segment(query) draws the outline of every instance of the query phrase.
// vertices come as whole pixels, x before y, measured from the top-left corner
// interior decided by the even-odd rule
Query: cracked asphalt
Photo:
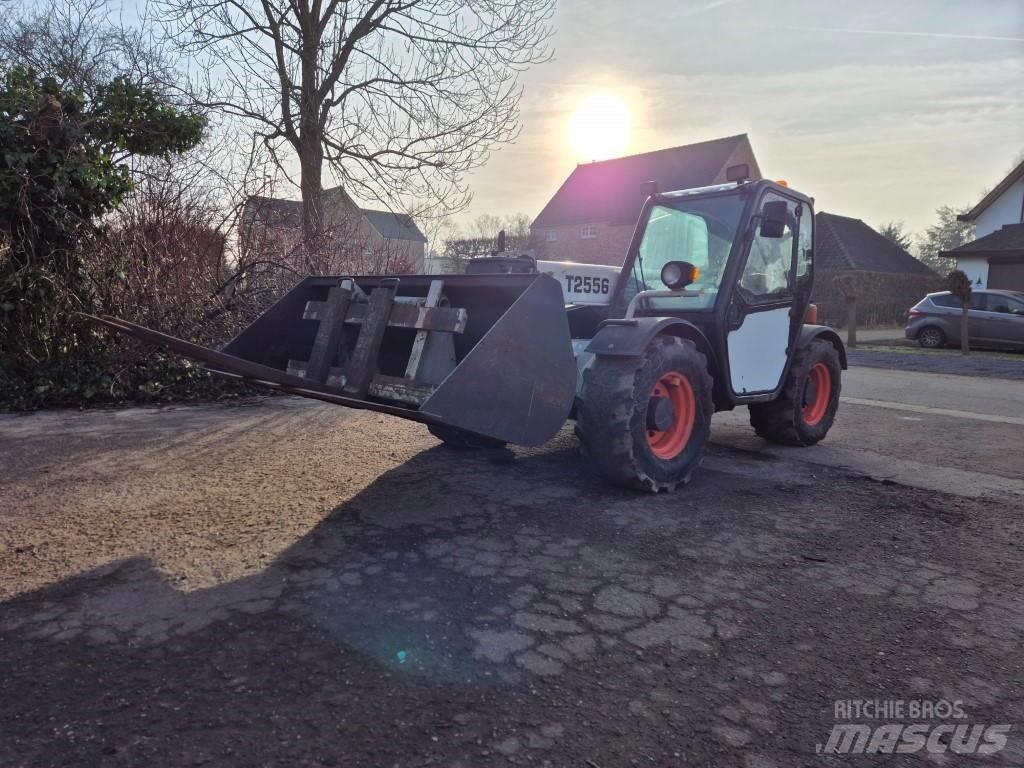
[[[250,404],[49,413],[0,419],[0,765],[9,766],[507,766],[619,766],[1024,765],[1024,552],[1024,496],[1015,492],[1013,458],[982,463],[991,446],[958,453],[950,470],[975,479],[991,471],[1007,481],[994,492],[878,480],[850,466],[821,464],[756,449],[735,414],[719,416],[706,464],[687,488],[673,495],[646,496],[609,488],[589,472],[569,427],[544,448],[458,453],[443,448],[419,425],[289,398],[273,398]],[[814,751],[830,735],[836,699],[960,700],[971,723],[1013,723],[1007,748],[983,759],[947,754],[826,757]],[[890,413],[855,404],[837,427],[833,452],[853,443],[880,452]],[[1024,427],[978,421],[969,429],[1013,441]]]

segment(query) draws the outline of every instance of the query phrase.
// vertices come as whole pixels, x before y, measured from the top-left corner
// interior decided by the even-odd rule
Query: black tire
[[[659,336],[653,340],[643,357],[635,358],[598,357],[584,373],[583,402],[577,424],[584,451],[599,472],[615,485],[652,492],[671,491],[690,480],[692,472],[702,461],[714,409],[712,395],[713,382],[707,368],[707,360],[691,341],[669,336]],[[654,454],[648,439],[647,412],[655,385],[672,372],[684,376],[693,394],[693,420],[689,435],[681,451],[671,459],[660,458]]]
[[[442,441],[445,446],[453,449],[462,450],[500,449],[505,447],[506,442],[497,439],[479,435],[452,427],[443,425],[429,424],[427,429],[433,436]]]
[[[833,424],[838,407],[841,388],[841,368],[838,350],[828,340],[818,339],[798,351],[791,365],[784,385],[777,400],[766,403],[749,405],[750,422],[759,436],[771,442],[796,446],[807,446],[815,444],[824,438]],[[810,424],[805,416],[805,406],[809,395],[813,397],[816,392],[810,384],[811,371],[817,364],[823,364],[830,378],[828,400],[820,419]]]
[[[919,331],[917,339],[920,347],[932,349],[945,347],[947,343],[947,338],[945,332],[940,328],[936,326],[926,326]]]

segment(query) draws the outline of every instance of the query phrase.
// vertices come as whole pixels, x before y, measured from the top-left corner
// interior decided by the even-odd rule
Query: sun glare
[[[568,122],[568,136],[571,147],[580,161],[603,160],[622,154],[629,142],[630,134],[630,114],[628,106],[622,99],[607,93],[599,93],[589,96],[579,103]]]

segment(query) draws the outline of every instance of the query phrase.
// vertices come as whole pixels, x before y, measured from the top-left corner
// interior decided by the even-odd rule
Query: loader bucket
[[[524,445],[538,445],[550,439],[567,419],[575,394],[576,370],[560,284],[547,275],[467,275],[380,277],[310,277],[302,281],[218,352],[111,317],[94,318],[107,326],[204,362],[210,370],[295,394],[350,407],[373,410],[421,422],[446,425],[499,440]]]

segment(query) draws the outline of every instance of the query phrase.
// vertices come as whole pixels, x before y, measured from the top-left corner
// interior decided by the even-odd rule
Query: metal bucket
[[[533,274],[380,277],[311,277],[305,279],[220,350],[211,350],[112,317],[95,318],[107,326],[204,362],[210,370],[295,394],[351,407],[378,411],[426,423],[443,424],[495,439],[525,445],[538,445],[550,439],[564,423],[573,404],[576,372],[561,288],[550,276]],[[358,299],[339,301],[339,289]],[[333,321],[329,307],[341,307]]]

